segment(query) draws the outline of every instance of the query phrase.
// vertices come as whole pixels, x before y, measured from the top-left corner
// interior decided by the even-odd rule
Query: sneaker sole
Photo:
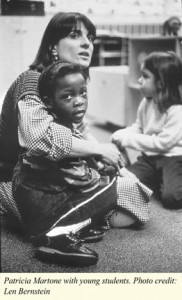
[[[57,264],[61,264],[73,266],[87,266],[96,264],[98,261],[98,255],[91,255],[75,253],[65,253],[58,250],[42,246],[35,249],[35,257],[39,259],[39,260],[56,263]]]

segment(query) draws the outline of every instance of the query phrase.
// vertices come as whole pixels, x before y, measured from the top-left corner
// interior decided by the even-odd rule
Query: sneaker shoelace
[[[81,245],[81,242],[75,234],[71,233],[70,234],[66,236],[76,245]]]

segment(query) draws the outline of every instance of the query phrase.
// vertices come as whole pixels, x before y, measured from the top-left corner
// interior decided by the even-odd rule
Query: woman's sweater
[[[34,107],[38,106],[40,115],[41,115],[41,109],[44,114],[45,109],[43,104],[40,98],[38,88],[38,83],[40,74],[36,71],[31,70],[27,70],[18,77],[13,83],[9,89],[5,97],[0,118],[0,176],[2,181],[5,174],[6,180],[10,180],[13,168],[16,163],[17,162],[20,150],[18,138],[18,104],[20,100],[29,101],[34,103]],[[59,134],[59,139],[64,139],[63,144],[64,149],[64,143],[69,145],[68,153],[69,153],[72,141],[72,134],[70,130],[62,126],[63,135]],[[36,129],[34,133],[36,134]],[[34,98],[36,101],[34,102]]]

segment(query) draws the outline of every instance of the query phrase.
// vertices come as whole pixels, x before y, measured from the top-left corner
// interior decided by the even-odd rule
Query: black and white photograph
[[[39,292],[27,288],[29,284],[45,284],[39,295],[49,296],[49,287],[52,273],[58,277],[67,276],[69,284],[112,285],[143,285],[155,283],[152,275],[156,276],[155,284],[171,287],[177,284],[177,277],[182,275],[182,54],[182,7],[181,0],[51,0],[40,1],[22,0],[0,0],[0,197],[1,239],[1,272],[4,278],[3,283],[2,299],[19,295],[36,297]],[[87,273],[87,278],[79,279],[75,276]],[[100,275],[104,276],[101,283],[96,280]],[[30,283],[28,274],[34,275]],[[19,289],[21,285],[26,287],[26,291]],[[11,276],[16,272],[16,278]]]

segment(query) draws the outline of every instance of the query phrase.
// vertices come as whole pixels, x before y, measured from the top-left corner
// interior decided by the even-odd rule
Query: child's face
[[[78,123],[77,124],[81,122],[86,112],[87,108],[88,101],[87,100],[87,88],[85,80],[82,75],[83,74],[77,73],[73,74],[71,74],[67,75],[62,78],[57,79],[57,83],[56,88],[54,93],[54,97],[52,100],[52,104],[56,113],[56,115],[60,118],[61,122],[64,122],[65,124],[76,123]]]
[[[157,92],[156,88],[155,79],[154,75],[149,70],[145,68],[144,64],[142,64],[141,67],[141,76],[138,81],[140,85],[140,89],[143,95],[148,99],[154,98],[155,97]]]

